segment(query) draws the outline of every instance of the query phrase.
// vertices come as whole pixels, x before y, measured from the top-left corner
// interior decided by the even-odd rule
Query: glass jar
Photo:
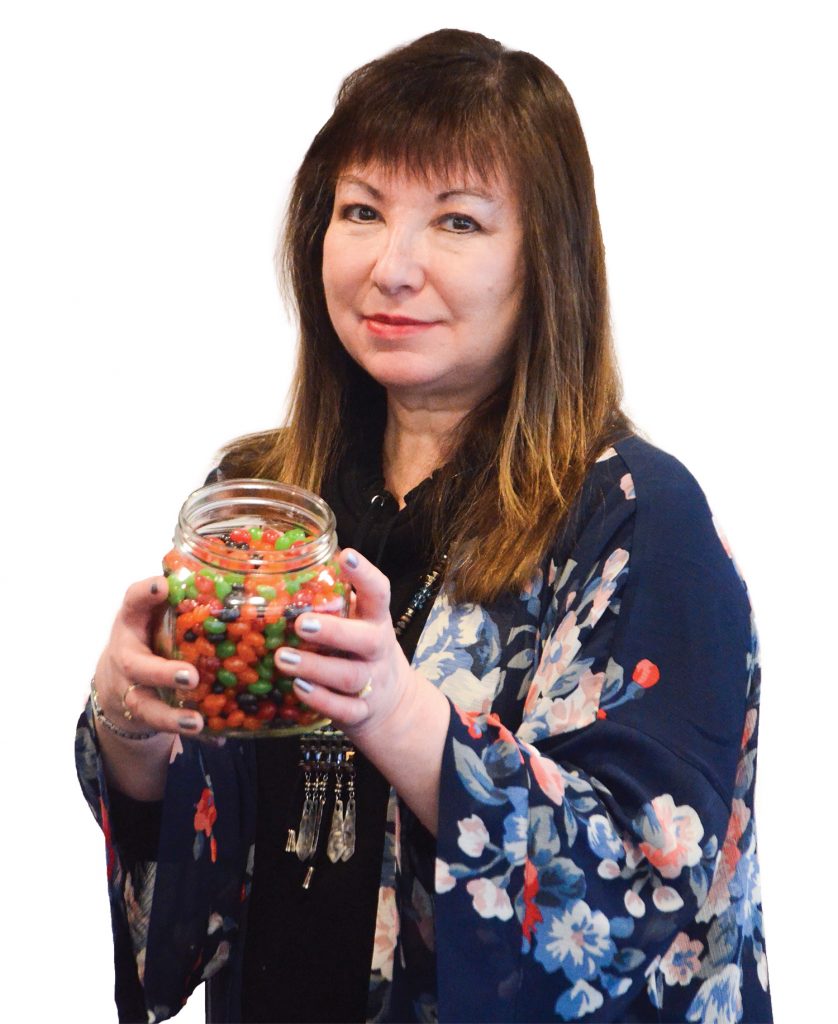
[[[234,479],[209,484],[190,494],[180,511],[172,548],[162,560],[169,590],[168,604],[156,634],[155,648],[160,655],[193,663],[200,674],[197,688],[185,694],[166,689],[160,693],[168,702],[199,711],[205,717],[208,734],[235,737],[284,736],[314,730],[328,722],[298,699],[289,676],[279,673],[273,659],[278,646],[306,647],[290,625],[305,610],[347,615],[350,587],[340,579],[335,517],[328,505],[314,494],[294,486],[256,479]]]

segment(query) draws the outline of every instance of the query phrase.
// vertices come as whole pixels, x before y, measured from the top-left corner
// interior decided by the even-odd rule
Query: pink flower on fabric
[[[625,496],[626,500],[632,500],[636,498],[634,483],[630,473],[626,473],[620,480],[620,486]]]
[[[456,884],[456,880],[450,873],[449,865],[444,861],[436,857],[435,866],[435,890],[437,894],[443,894],[453,889]]]
[[[541,756],[534,747],[528,747],[531,754],[530,764],[537,783],[545,794],[553,803],[560,805],[563,800],[565,789],[565,782],[560,770],[554,762]]]
[[[619,548],[610,554],[603,568],[602,577],[604,581],[613,581],[627,564],[629,560],[629,554],[627,550]]]
[[[668,985],[687,985],[698,971],[700,967],[700,957],[704,947],[700,940],[691,940],[686,933],[681,932],[675,938],[660,963],[660,968]]]
[[[472,857],[480,857],[490,838],[489,833],[481,818],[477,814],[473,814],[469,817],[458,821],[458,826],[460,833],[458,840],[458,845],[463,852]]]
[[[644,839],[640,844],[640,850],[664,878],[676,878],[684,867],[693,866],[698,863],[701,857],[700,841],[705,833],[696,811],[687,805],[676,806],[670,794],[664,794],[653,799],[641,815],[638,824]]]
[[[490,879],[478,878],[467,882],[466,889],[471,895],[474,908],[481,917],[486,918],[496,917],[503,921],[509,920],[513,914],[513,908],[506,890],[494,884]]]
[[[550,702],[546,712],[546,720],[551,736],[577,729],[589,724],[595,720],[605,676],[604,672],[594,674],[588,669],[580,678],[578,686],[567,697],[555,698]]]
[[[382,887],[379,891],[379,896],[372,962],[373,970],[379,971],[386,980],[392,980],[394,953],[399,930],[399,922],[395,896],[395,889],[391,887]]]

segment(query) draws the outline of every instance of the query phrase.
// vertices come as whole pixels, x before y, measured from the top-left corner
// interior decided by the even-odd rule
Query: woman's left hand
[[[295,678],[294,691],[304,703],[332,720],[384,775],[433,834],[437,826],[440,768],[451,708],[447,699],[433,684],[410,666],[399,644],[390,617],[390,582],[375,566],[349,548],[340,555],[342,574],[355,590],[356,598],[353,618],[307,612],[295,621],[295,631],[302,640],[317,645],[315,649],[278,648],[274,659],[280,671]]]
[[[391,622],[389,581],[375,566],[353,550],[347,549],[340,556],[342,576],[356,592],[352,618],[306,612],[295,621],[294,628],[299,638],[317,649],[278,648],[274,661],[281,672],[295,677],[294,689],[300,700],[332,720],[347,732],[363,732],[367,725],[378,727],[395,713],[409,691],[417,682],[399,644]]]

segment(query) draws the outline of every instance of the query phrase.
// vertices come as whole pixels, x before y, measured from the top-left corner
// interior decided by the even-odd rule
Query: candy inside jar
[[[306,611],[347,615],[349,587],[340,577],[334,515],[319,497],[298,487],[257,480],[230,480],[208,485],[190,495],[180,512],[173,548],[162,559],[169,589],[168,605],[155,640],[158,653],[194,664],[199,674],[198,687],[184,695],[161,690],[165,699],[200,711],[211,734],[242,737],[290,735],[315,729],[328,721],[298,699],[291,678],[280,673],[274,663],[274,653],[279,646],[305,647],[291,626],[295,618]]]

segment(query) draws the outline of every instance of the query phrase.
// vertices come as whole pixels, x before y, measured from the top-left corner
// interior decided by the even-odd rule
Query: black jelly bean
[[[192,629],[186,631],[184,635],[184,639],[188,642],[193,642],[197,640],[198,636]]]
[[[220,694],[225,692],[225,687],[219,683],[215,683],[212,687],[212,693],[216,694]]]
[[[236,621],[240,616],[240,608],[237,606],[228,606],[219,611],[216,616],[217,619],[222,622],[229,622]]]
[[[225,632],[220,634],[207,634],[206,638],[210,643],[215,644],[219,644],[226,640],[226,629]]]

